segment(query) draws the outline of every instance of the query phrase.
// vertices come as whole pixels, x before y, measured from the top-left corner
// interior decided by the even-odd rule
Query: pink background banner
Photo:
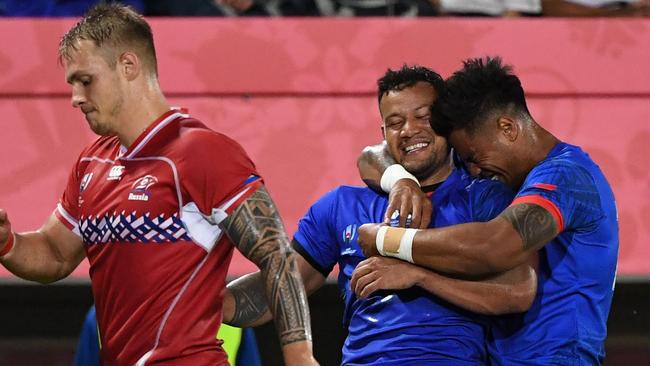
[[[582,146],[604,170],[616,194],[621,228],[619,270],[621,276],[650,276],[650,249],[646,242],[650,235],[650,175],[647,162],[650,146],[650,20],[622,19],[580,20],[540,19],[505,20],[497,19],[240,19],[152,19],[158,54],[161,84],[172,104],[189,108],[190,114],[240,142],[258,166],[279,208],[290,236],[295,231],[298,220],[316,199],[339,184],[361,184],[354,161],[363,146],[380,141],[380,124],[375,95],[376,81],[387,68],[416,63],[433,68],[445,77],[460,66],[463,58],[498,54],[515,67],[527,93],[531,113],[543,125],[565,141]],[[94,138],[81,113],[70,106],[70,92],[57,61],[57,45],[62,34],[75,22],[71,19],[47,20],[4,19],[0,21],[0,123],[2,146],[0,157],[0,207],[8,211],[15,231],[37,229],[54,209],[70,169],[80,150]],[[230,274],[237,275],[255,270],[251,263],[239,256],[235,257]],[[73,274],[80,279],[88,276],[85,261]],[[9,274],[1,269],[0,277],[9,278]]]

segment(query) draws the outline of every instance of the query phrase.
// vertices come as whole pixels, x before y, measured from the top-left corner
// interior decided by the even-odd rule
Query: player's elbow
[[[489,310],[489,315],[500,315],[526,312],[531,308],[537,293],[537,277],[535,271],[528,266],[526,278],[514,284],[507,287],[502,295],[492,297],[497,300]]]

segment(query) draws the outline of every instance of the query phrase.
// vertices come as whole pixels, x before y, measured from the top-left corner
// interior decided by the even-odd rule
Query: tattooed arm
[[[257,293],[239,293],[235,302],[237,308],[235,318],[247,318],[262,306],[258,299],[264,296],[274,317],[280,340],[286,365],[308,365],[317,364],[312,355],[310,317],[305,293],[295,259],[279,215],[271,198],[265,188],[261,187],[252,195],[237,207],[234,212],[219,224],[221,228],[243,254],[260,268],[261,282]]]
[[[530,203],[520,203],[509,207],[493,220],[483,223],[476,222],[451,226],[443,228],[418,231],[414,238],[412,252],[414,263],[443,273],[466,278],[481,278],[506,271],[526,262],[532,253],[537,251],[558,234],[558,224],[550,213],[541,206]],[[375,245],[375,239],[379,224],[367,224],[359,227],[359,242],[367,256],[378,255]]]
[[[263,283],[260,272],[255,272],[241,277],[229,283],[224,294],[223,322],[230,325],[240,327],[253,327],[261,325],[271,320],[272,316],[266,298],[258,295],[264,292]],[[307,295],[310,295],[322,286],[327,278],[300,255],[294,254],[294,255]]]

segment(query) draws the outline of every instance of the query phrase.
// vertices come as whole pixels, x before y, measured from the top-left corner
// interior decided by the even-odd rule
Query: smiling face
[[[120,78],[117,68],[108,64],[101,52],[92,41],[80,40],[77,44],[77,49],[71,52],[69,56],[63,60],[67,82],[72,86],[72,103],[73,107],[81,109],[91,129],[98,135],[110,135],[115,133],[115,123],[124,103]]]
[[[392,157],[408,171],[419,179],[423,185],[431,184],[437,182],[428,182],[439,169],[448,166],[449,158],[449,146],[444,138],[435,134],[430,125],[431,113],[431,107],[437,96],[433,86],[425,82],[418,82],[412,86],[397,90],[391,90],[382,97],[379,107],[383,122],[384,136]]]

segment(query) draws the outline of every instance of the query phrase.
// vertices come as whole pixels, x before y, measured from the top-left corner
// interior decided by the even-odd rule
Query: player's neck
[[[152,93],[154,94],[145,95],[141,97],[131,99],[128,105],[123,108],[118,124],[121,128],[116,133],[122,145],[129,148],[133,142],[159,117],[171,108],[162,94],[163,93]]]
[[[539,125],[535,124],[527,134],[523,134],[527,137],[520,145],[516,155],[521,157],[519,167],[519,169],[522,173],[522,182],[525,177],[536,165],[547,157],[549,153],[560,141],[560,140]]]
[[[450,153],[448,160],[438,168],[432,172],[429,176],[423,179],[419,179],[421,186],[429,186],[437,184],[444,181],[450,175],[454,168],[452,159]]]

